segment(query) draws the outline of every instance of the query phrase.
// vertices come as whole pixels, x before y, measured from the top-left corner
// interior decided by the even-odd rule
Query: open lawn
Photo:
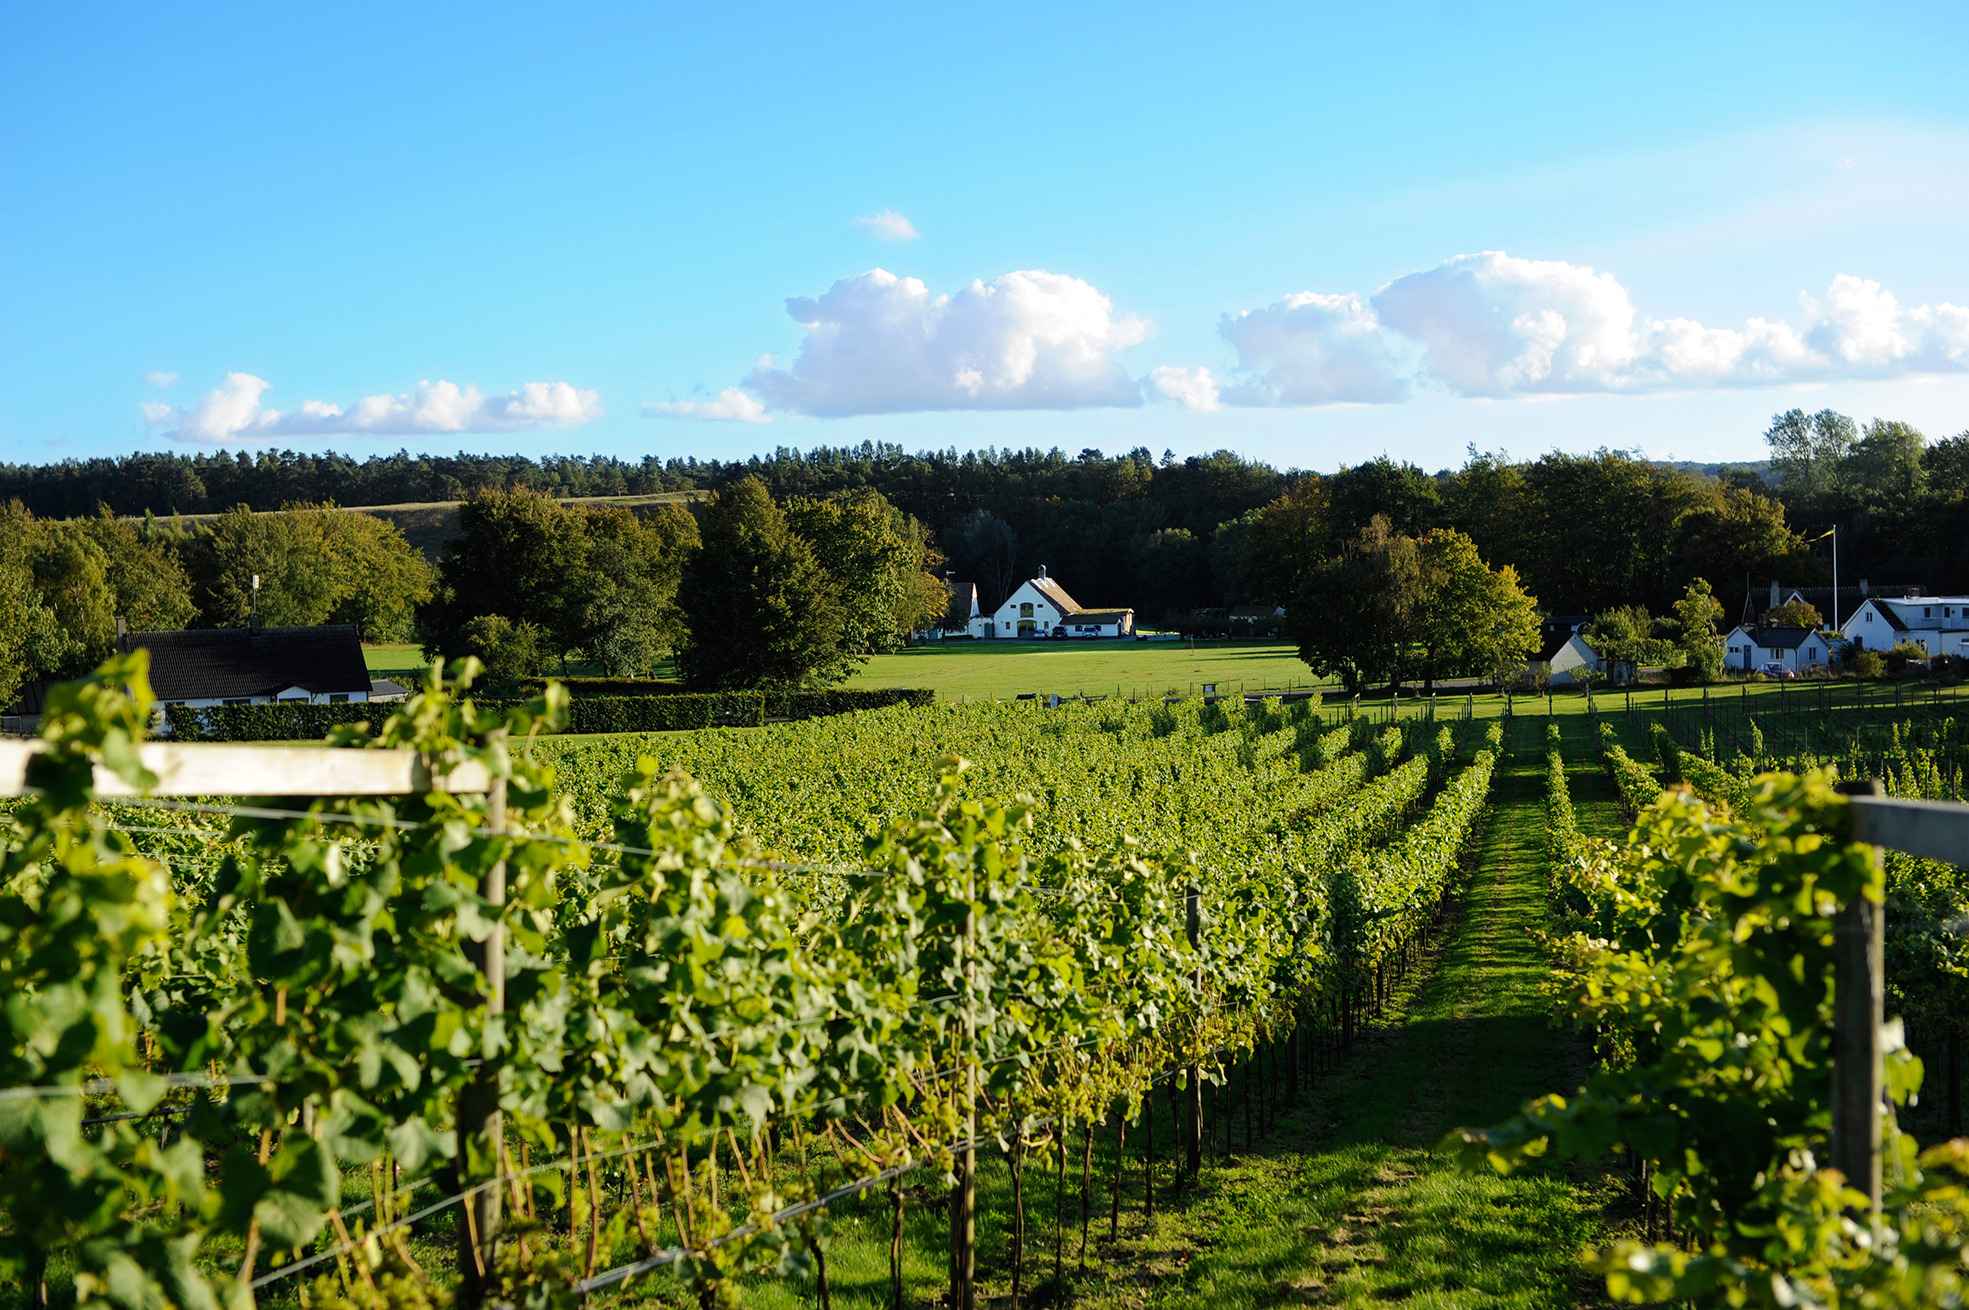
[[[869,659],[846,685],[853,687],[926,687],[949,699],[1005,699],[1022,693],[1157,696],[1172,690],[1184,694],[1200,694],[1205,683],[1214,683],[1224,692],[1305,688],[1321,682],[1288,645],[1226,642],[1108,642],[996,641],[922,646]]]

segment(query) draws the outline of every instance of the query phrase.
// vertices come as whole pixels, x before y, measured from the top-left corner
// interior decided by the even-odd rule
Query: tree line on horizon
[[[1226,451],[1180,459],[1169,453],[991,449],[910,452],[892,443],[775,452],[742,460],[424,454],[401,451],[360,460],[336,452],[155,452],[42,465],[0,464],[0,502],[17,499],[38,517],[203,513],[326,502],[347,506],[463,499],[476,490],[526,488],[561,497],[714,490],[753,475],[779,500],[872,489],[928,528],[950,571],[977,584],[988,608],[1044,564],[1087,604],[1132,606],[1144,620],[1163,621],[1206,607],[1286,604],[1291,588],[1266,556],[1277,545],[1261,519],[1280,496],[1291,496],[1294,525],[1309,528],[1328,554],[1382,513],[1403,534],[1451,527],[1471,537],[1486,560],[1512,564],[1549,610],[1580,614],[1630,602],[1665,610],[1690,576],[1702,576],[1733,609],[1750,581],[1821,582],[1830,558],[1806,550],[1806,541],[1838,525],[1844,576],[1940,589],[1969,587],[1969,432],[1932,443],[1907,423],[1792,410],[1776,416],[1764,436],[1771,455],[1765,468],[1724,467],[1717,476],[1610,451],[1519,460],[1473,448],[1460,468],[1432,471],[1386,456],[1326,474],[1279,468]]]
[[[577,653],[604,670],[645,671],[668,652],[695,685],[834,679],[942,611],[942,576],[975,582],[988,610],[1043,565],[1088,604],[1134,606],[1142,623],[1186,626],[1200,613],[1244,605],[1339,613],[1359,595],[1348,569],[1386,578],[1425,575],[1405,560],[1469,555],[1547,614],[1668,613],[1698,580],[1726,614],[1772,578],[1799,585],[1824,579],[1830,557],[1810,540],[1838,525],[1844,579],[1960,590],[1969,584],[1969,433],[1933,443],[1907,424],[1793,410],[1773,418],[1768,468],[1710,475],[1608,451],[1517,460],[1473,448],[1462,467],[1433,473],[1386,456],[1328,474],[1283,470],[1227,452],[1187,458],[1032,450],[915,453],[875,444],[721,462],[471,456],[166,453],[0,470],[0,607],[24,616],[0,634],[0,664],[36,677],[73,670],[111,638],[118,617],[133,628],[244,623],[293,624],[353,621],[373,640],[417,640],[434,653],[479,652],[503,669],[550,668]],[[436,561],[423,560],[390,523],[326,504],[427,499],[462,494],[458,533]],[[1448,663],[1485,664],[1446,637],[1428,637],[1387,675],[1439,676]],[[715,493],[694,507],[558,504],[554,498],[688,489]],[[1364,630],[1436,612],[1408,598],[1386,613],[1356,615]],[[785,650],[752,639],[712,656],[719,633],[783,633]],[[215,498],[233,502],[208,519],[177,519],[165,512],[208,511]],[[719,619],[693,624],[685,598]],[[1303,651],[1321,639],[1292,624]]]
[[[611,677],[649,677],[670,657],[688,684],[699,688],[823,686],[841,680],[863,657],[900,647],[910,632],[942,615],[948,602],[928,530],[870,489],[776,502],[757,479],[743,479],[692,511],[667,503],[636,512],[614,506],[569,505],[528,489],[477,491],[461,506],[459,531],[436,562],[428,560],[387,520],[313,504],[259,513],[242,507],[201,520],[119,519],[106,511],[74,520],[38,519],[17,501],[0,508],[0,709],[10,706],[31,683],[83,675],[111,652],[120,631],[353,624],[366,642],[417,642],[430,657],[479,656],[499,683],[567,668],[574,657]]]

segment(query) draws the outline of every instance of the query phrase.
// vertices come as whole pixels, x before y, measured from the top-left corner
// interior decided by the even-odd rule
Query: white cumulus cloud
[[[1219,332],[1237,354],[1237,366],[1219,381],[1222,402],[1239,406],[1402,401],[1420,387],[1477,397],[1739,386],[1969,370],[1969,308],[1946,303],[1907,307],[1877,282],[1846,274],[1834,278],[1823,296],[1801,296],[1797,318],[1752,317],[1739,326],[1711,325],[1686,317],[1644,317],[1626,287],[1609,273],[1566,261],[1526,259],[1494,251],[1458,256],[1430,269],[1397,278],[1370,295],[1306,292],[1223,317]],[[1151,385],[1170,394],[1152,374]]]
[[[1239,354],[1239,371],[1226,393],[1233,404],[1312,405],[1341,402],[1387,402],[1405,399],[1410,392],[1416,347],[1380,324],[1373,309],[1359,296],[1302,292],[1260,309],[1224,316],[1219,331]]]
[[[297,409],[284,411],[262,403],[270,383],[252,374],[235,371],[189,408],[152,402],[140,406],[146,421],[174,439],[202,443],[277,439],[283,437],[343,435],[407,436],[446,433],[503,431],[579,425],[602,415],[599,394],[562,381],[529,383],[503,395],[487,396],[474,386],[425,379],[409,392],[369,394],[348,405],[305,399]]]
[[[912,241],[918,239],[920,233],[908,217],[894,209],[884,209],[855,218],[854,223],[865,231],[885,241]]]
[[[726,387],[710,399],[645,403],[643,414],[653,417],[670,417],[758,424],[770,422],[763,402],[738,387]]]
[[[154,370],[146,373],[143,378],[147,384],[160,389],[168,388],[176,384],[179,379],[179,375],[176,371],[164,370]]]
[[[1181,404],[1194,412],[1214,412],[1222,407],[1220,383],[1212,371],[1206,367],[1189,368],[1173,366],[1160,366],[1152,370],[1147,380],[1148,387],[1163,397]]]
[[[1144,340],[1149,328],[1140,318],[1117,314],[1108,296],[1080,278],[1039,270],[1016,271],[945,294],[933,294],[923,282],[878,269],[838,281],[822,296],[790,298],[785,307],[806,334],[790,366],[756,366],[744,385],[773,409],[830,417],[912,411],[1065,408],[1140,405],[1141,386],[1120,363],[1118,354]]]

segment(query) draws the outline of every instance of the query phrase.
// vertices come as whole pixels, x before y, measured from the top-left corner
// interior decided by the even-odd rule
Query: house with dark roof
[[[1871,596],[1841,624],[1840,635],[1856,650],[1886,651],[1903,642],[1921,647],[1929,657],[1944,655],[1969,660],[1969,595],[1911,595],[1897,597]]]
[[[988,635],[1000,638],[1116,638],[1132,636],[1134,626],[1133,608],[1097,608],[1080,605],[1056,580],[1049,577],[1043,564],[1035,577],[1017,587],[991,617]]]
[[[326,704],[403,700],[409,690],[391,681],[371,681],[356,626],[344,624],[311,627],[199,629],[120,633],[115,642],[120,654],[142,647],[150,653],[149,679],[157,704],[198,707],[285,702]],[[19,701],[0,716],[0,733],[31,733],[37,725],[52,681],[39,680],[23,688]]]
[[[373,687],[356,626],[341,624],[310,627],[197,629],[126,633],[118,638],[119,651],[146,649],[150,656],[150,682],[158,703],[203,707],[228,704],[368,702]]]
[[[1759,672],[1768,664],[1776,664],[1792,674],[1827,668],[1830,662],[1830,647],[1824,635],[1815,629],[1791,626],[1768,626],[1750,627],[1740,624],[1726,636],[1725,664],[1727,668],[1743,672]]]

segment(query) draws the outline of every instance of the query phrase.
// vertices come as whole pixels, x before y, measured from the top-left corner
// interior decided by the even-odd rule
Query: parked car
[[[1764,662],[1759,670],[1760,676],[1776,680],[1794,680],[1797,676],[1795,671],[1785,666],[1782,662],[1773,660]]]

